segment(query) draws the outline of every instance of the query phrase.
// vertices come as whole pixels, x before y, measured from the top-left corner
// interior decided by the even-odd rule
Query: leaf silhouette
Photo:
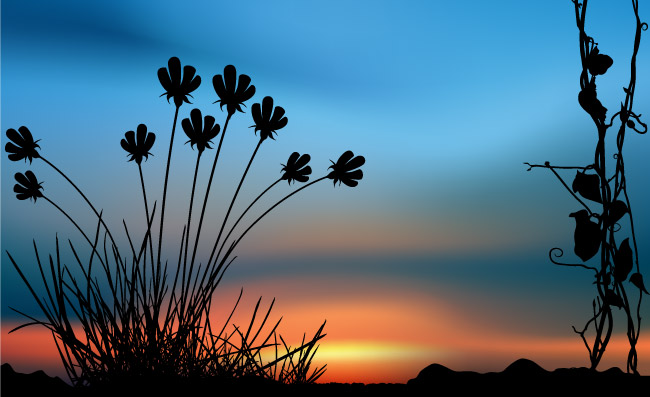
[[[575,244],[574,251],[576,255],[582,259],[582,261],[586,261],[593,257],[599,250],[601,241],[599,237],[600,227],[597,223],[593,222],[589,219],[589,213],[585,209],[571,214],[568,216],[576,218],[576,228],[574,234],[574,240]]]
[[[605,299],[609,305],[621,308],[623,307],[624,303],[621,297],[614,292],[614,291],[610,289],[606,289]]]
[[[608,225],[612,225],[619,221],[628,211],[627,205],[621,200],[616,200],[618,201],[613,202],[609,208],[609,215],[607,218]]]
[[[615,267],[614,270],[614,277],[617,282],[622,282],[626,280],[628,275],[632,269],[633,265],[633,260],[632,251],[629,244],[629,238],[626,238],[621,244],[617,252],[615,253],[614,258]]]
[[[576,176],[573,182],[572,188],[574,192],[578,193],[585,198],[599,203],[603,203],[602,202],[600,191],[600,183],[598,175],[594,174],[587,174],[583,172],[577,171]]]
[[[607,110],[597,98],[596,87],[595,83],[592,81],[585,86],[580,92],[578,96],[578,100],[581,107],[595,119],[601,121],[599,122],[604,122],[606,115]]]
[[[635,273],[630,276],[630,280],[628,280],[643,292],[647,294],[649,294],[644,284],[642,275],[639,273]]]
[[[601,75],[605,74],[608,69],[613,65],[613,59],[607,55],[599,53],[599,50],[596,46],[589,54],[586,58],[587,67],[589,72],[593,75]]]

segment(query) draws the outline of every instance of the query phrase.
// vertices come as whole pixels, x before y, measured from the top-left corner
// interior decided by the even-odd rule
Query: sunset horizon
[[[406,383],[434,362],[455,371],[500,372],[518,359],[530,359],[546,370],[585,367],[650,375],[650,339],[644,319],[650,316],[643,279],[650,255],[650,188],[646,164],[648,136],[642,115],[650,108],[647,31],[634,43],[650,10],[620,5],[591,2],[582,27],[573,2],[412,2],[303,3],[294,1],[231,3],[197,1],[183,6],[167,0],[155,4],[69,0],[35,7],[13,0],[2,2],[2,212],[0,318],[0,359],[19,372],[43,371],[73,384],[64,367],[84,357],[90,364],[82,370],[102,380],[100,360],[131,354],[143,369],[152,362],[195,367],[228,368],[231,374],[278,377],[264,365],[299,347],[316,354],[288,372],[296,384],[326,366],[316,383]],[[50,330],[39,323],[8,333],[32,320],[23,313],[55,328],[79,339],[74,358],[60,356]],[[65,309],[47,322],[43,312]],[[115,368],[131,367],[117,358]]]

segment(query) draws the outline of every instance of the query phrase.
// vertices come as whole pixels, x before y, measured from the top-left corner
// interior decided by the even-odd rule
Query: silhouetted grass
[[[34,252],[44,295],[36,290],[36,280],[30,280],[11,254],[7,255],[41,310],[44,320],[12,308],[30,321],[12,330],[38,324],[50,330],[66,372],[74,385],[87,386],[118,384],[150,379],[201,379],[215,377],[226,379],[244,379],[259,378],[290,384],[313,383],[324,373],[325,367],[313,367],[312,362],[324,333],[325,321],[311,337],[304,335],[300,344],[292,348],[277,331],[280,321],[269,321],[274,302],[264,309],[259,298],[248,322],[242,326],[233,324],[232,319],[239,306],[243,289],[223,325],[217,327],[210,319],[213,304],[222,305],[214,300],[214,295],[226,271],[236,258],[233,252],[250,229],[281,203],[309,186],[326,179],[353,187],[364,176],[360,168],[366,160],[348,150],[331,167],[331,172],[291,192],[256,217],[242,231],[234,232],[259,199],[282,180],[305,183],[311,173],[310,156],[293,152],[282,169],[282,176],[259,194],[241,214],[221,240],[240,190],[257,153],[265,141],[287,125],[284,108],[274,105],[271,96],[252,106],[254,126],[260,137],[223,218],[208,261],[203,263],[197,261],[197,253],[211,185],[229,121],[256,92],[247,75],[237,77],[236,69],[229,64],[222,75],[214,75],[213,82],[221,107],[226,106],[227,113],[223,131],[212,116],[203,116],[199,109],[194,109],[181,123],[192,147],[198,151],[189,203],[188,215],[178,245],[177,267],[173,272],[169,267],[170,259],[161,259],[166,200],[175,131],[180,108],[200,85],[201,80],[192,66],[185,66],[182,71],[178,58],[170,58],[167,68],[160,68],[158,76],[168,101],[172,98],[175,108],[169,146],[157,236],[152,235],[157,212],[157,200],[150,208],[142,165],[150,154],[157,137],[143,124],[126,133],[120,144],[137,165],[144,205],[145,236],[136,240],[123,220],[124,234],[129,246],[119,248],[102,215],[71,179],[36,150],[39,146],[26,127],[8,130],[6,150],[13,161],[39,159],[62,175],[86,201],[98,218],[94,233],[85,232],[69,213],[42,192],[43,188],[33,172],[17,173],[15,191],[19,200],[31,199],[36,203],[40,197],[50,203],[79,230],[89,247],[88,259],[68,240],[74,265],[65,264],[57,235],[56,252],[43,261],[34,240]],[[221,132],[197,227],[191,225],[200,159]],[[192,255],[188,255],[190,238],[194,239]]]

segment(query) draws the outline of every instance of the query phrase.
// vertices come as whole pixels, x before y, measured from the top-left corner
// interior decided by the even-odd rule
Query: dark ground
[[[554,396],[619,396],[629,393],[636,396],[650,396],[650,377],[627,374],[615,367],[598,373],[584,368],[564,368],[549,372],[530,360],[519,359],[500,373],[455,372],[439,364],[433,364],[424,369],[406,384],[340,384],[336,383],[288,386],[257,378],[233,381],[215,379],[185,380],[156,379],[91,388],[73,388],[58,377],[53,378],[40,371],[29,374],[16,373],[9,364],[2,364],[1,384],[3,397],[22,396],[115,396],[119,397],[151,395],[161,395],[189,397],[190,395],[215,396],[232,394],[270,396],[361,396],[365,395],[414,396],[463,396],[468,395],[523,396],[548,395]]]

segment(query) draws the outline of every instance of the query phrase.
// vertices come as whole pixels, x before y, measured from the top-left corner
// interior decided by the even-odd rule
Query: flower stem
[[[161,253],[161,249],[163,232],[165,209],[168,180],[173,144],[174,137],[176,124],[180,106],[176,106],[170,142],[164,185],[162,202],[161,215],[160,227],[156,267],[156,273],[154,276],[155,281],[157,279],[155,289],[157,294],[159,286],[158,283],[160,275],[160,271],[161,259],[160,260]]]
[[[73,186],[86,202],[90,207],[98,218],[98,219],[104,227],[108,234],[112,244],[115,248],[119,254],[119,250],[117,245],[115,242],[111,232],[107,225],[105,223],[103,219],[87,197],[85,195],[77,186],[74,182],[67,177],[62,171],[45,158],[43,156],[39,156],[40,160],[41,159],[61,175]]]
[[[328,178],[324,176],[305,185],[289,194],[280,200],[261,215],[242,233],[238,239],[234,241],[224,255],[220,262],[218,266],[211,276],[211,277],[216,276],[223,266],[226,260],[234,250],[239,243],[243,238],[258,222],[279,205],[286,200],[292,196],[312,185],[321,181]]]
[[[211,186],[219,156],[222,145],[228,125],[230,119],[233,114],[229,113],[226,119],[215,157],[208,183],[205,195],[201,213],[200,217],[193,250],[192,258],[190,264],[194,264],[196,253],[203,221],[206,208]]]
[[[185,280],[187,261],[188,246],[190,230],[192,210],[195,191],[197,176],[202,152],[200,150],[197,158],[192,187],[189,209],[188,214],[187,231],[185,235],[185,241],[183,267],[183,281],[182,283],[184,289],[185,287]],[[191,277],[193,267],[193,262],[190,266],[189,274],[188,272],[187,277],[188,284]],[[180,263],[178,265],[180,268]]]
[[[245,209],[237,220],[232,227],[224,239],[216,257],[219,257],[224,247],[226,242],[229,238],[233,232],[236,227],[253,205],[266,193],[282,180],[282,178],[280,178],[274,182],[269,186]]]
[[[261,145],[264,140],[260,139],[254,151],[244,172],[237,188],[235,194],[234,194],[227,212],[222,223],[218,236],[216,240],[209,259],[207,265],[206,269],[210,266],[219,242],[233,206],[235,202],[241,187],[243,183],[257,152]],[[216,263],[216,257],[215,260]]]
[[[188,220],[187,227],[188,233],[186,233],[185,250],[184,259],[184,263],[188,262],[187,261],[187,253],[188,247],[189,233],[191,222],[192,209],[197,177],[199,166],[201,156],[202,152],[199,152],[197,159],[194,175],[192,189],[191,193],[190,204],[188,214]]]
[[[44,194],[42,197],[67,217],[70,221],[80,232],[86,240],[96,253],[98,258],[102,263],[103,265],[103,261],[99,252],[97,252],[93,243],[86,234],[76,222],[72,219],[70,215],[55,203],[47,197]]]
[[[151,229],[150,231],[151,224],[151,220],[149,211],[147,197],[141,165],[138,162],[138,167],[141,183],[142,189],[145,208],[146,213],[147,227],[147,232],[144,238],[149,240],[149,247],[152,265],[154,261],[151,234]],[[145,254],[145,263],[146,261],[146,252]]]

